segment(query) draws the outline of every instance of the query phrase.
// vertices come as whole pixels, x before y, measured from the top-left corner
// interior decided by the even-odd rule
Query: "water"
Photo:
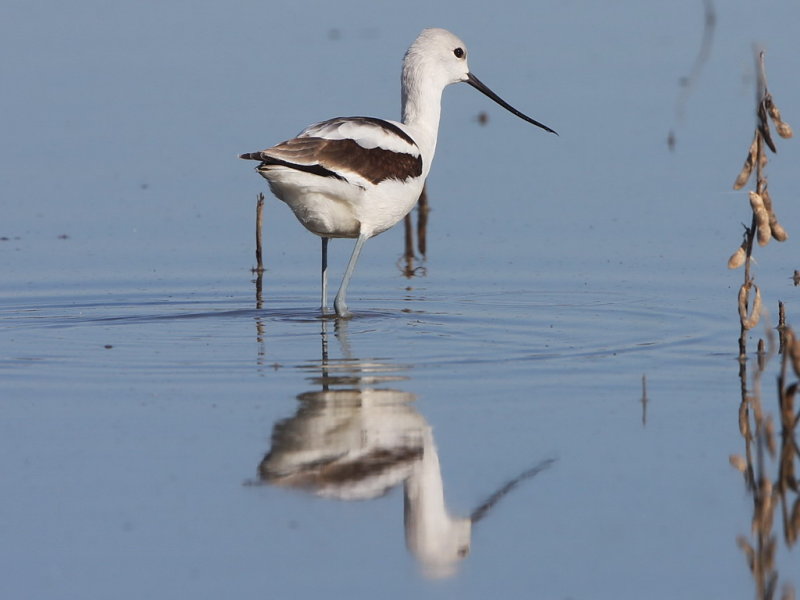
[[[260,4],[84,4],[66,13],[56,4],[11,3],[3,20],[4,75],[15,84],[5,96],[0,243],[0,463],[5,483],[0,506],[2,596],[12,598],[309,596],[462,597],[753,597],[755,584],[735,537],[749,536],[754,502],[727,458],[746,451],[738,426],[740,399],[736,296],[742,272],[724,269],[749,218],[746,195],[729,191],[752,136],[752,40],[765,43],[771,90],[790,124],[800,96],[794,73],[796,7],[778,2],[763,14],[744,1],[718,6],[712,53],[677,117],[678,79],[690,72],[704,27],[701,2],[659,7],[629,3],[610,14],[589,3],[518,4],[496,13],[479,4],[375,8],[359,3],[268,8]],[[468,41],[474,72],[517,107],[560,131],[557,139],[513,119],[463,85],[446,91],[438,154],[428,183],[431,207],[425,275],[406,279],[396,265],[403,248],[401,227],[369,241],[350,288],[351,322],[318,319],[318,241],[305,233],[286,208],[270,198],[266,205],[264,286],[259,296],[252,276],[255,197],[264,184],[236,155],[286,138],[311,121],[341,114],[397,115],[399,58],[419,28],[445,25]],[[796,314],[793,239],[758,249],[755,273],[774,325],[777,299],[785,301],[790,322]],[[777,213],[791,236],[797,235],[797,142],[782,140],[768,170]],[[785,546],[776,514],[779,580],[798,584],[797,553]],[[761,378],[763,405],[777,417],[774,357]],[[336,282],[352,243],[334,240],[330,260]],[[469,515],[522,475],[479,521],[469,525]],[[669,129],[676,132],[676,151],[666,149]],[[474,118],[483,109],[490,115],[485,127]]]

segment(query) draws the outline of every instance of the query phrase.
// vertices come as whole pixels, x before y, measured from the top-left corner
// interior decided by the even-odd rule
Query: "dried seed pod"
[[[745,320],[747,316],[747,298],[749,290],[748,286],[744,283],[740,288],[738,295],[738,311],[739,309],[740,320]]]
[[[762,476],[760,483],[760,491],[763,499],[765,503],[764,505],[767,509],[771,508],[771,502],[773,495],[773,484],[771,480],[766,476]]]
[[[788,583],[784,583],[781,595],[781,600],[796,600],[795,591],[793,586]]]
[[[743,473],[745,472],[747,467],[746,461],[741,455],[735,454],[729,456],[729,461],[731,465],[739,471]]]
[[[773,204],[769,193],[767,188],[765,186],[759,194],[762,200],[764,208],[770,213],[774,212],[773,211]]]
[[[755,215],[757,227],[757,239],[760,246],[765,246],[770,240],[772,232],[769,223],[769,213],[764,209],[760,209],[754,213]]]
[[[744,536],[739,535],[737,538],[737,544],[744,553],[749,567],[752,572],[755,562],[755,552],[753,548],[748,541]]]
[[[777,153],[777,149],[772,139],[767,116],[767,112],[765,104],[766,102],[766,98],[759,103],[758,112],[758,116],[759,120],[757,128],[764,141],[773,153]]]
[[[765,99],[765,104],[767,112],[774,123],[778,134],[783,138],[791,138],[793,134],[790,126],[782,120],[780,111],[773,101],[773,100],[770,94]]]
[[[768,215],[765,210],[760,212],[762,213],[756,215],[758,225],[757,232],[757,239],[760,246],[765,246],[771,238],[772,233],[770,228]]]
[[[800,532],[800,497],[795,502],[792,511],[791,521],[792,529],[794,529],[795,533]]]
[[[762,564],[765,570],[770,573],[765,593],[765,598],[774,598],[774,590],[777,584],[777,575],[774,571],[775,567],[775,561],[777,542],[774,536],[770,536],[763,547],[762,556]],[[769,527],[762,532],[766,533],[771,529],[772,517],[770,513]]]
[[[750,423],[748,413],[748,402],[741,402],[739,409],[739,427],[741,435],[746,439],[750,439]]]
[[[752,407],[753,417],[753,421],[756,423],[760,423],[763,418],[763,413],[762,406],[760,401],[760,397],[757,393],[756,395],[750,396],[747,397]]]
[[[765,436],[767,444],[767,447],[771,456],[774,458],[776,452],[775,429],[774,423],[771,417],[772,416],[768,416],[765,426]]]
[[[770,227],[773,238],[780,242],[786,241],[788,239],[788,235],[781,225],[775,220],[774,222],[770,223]]]
[[[762,477],[759,487],[758,496],[760,502],[753,520],[753,532],[769,532],[772,527],[772,523],[774,507],[772,491],[772,482],[766,477]]]
[[[767,112],[772,119],[777,122],[781,121],[781,116],[779,110],[775,104],[771,94],[767,94],[764,99],[764,104]]]
[[[759,135],[757,131],[756,133],[750,147],[743,167],[738,176],[734,184],[733,189],[737,190],[742,188],[746,184],[750,177],[755,166],[758,153],[758,139]]]
[[[752,210],[755,212],[762,209],[765,209],[764,200],[761,194],[753,191],[749,191],[749,199]]]
[[[786,345],[785,349],[787,352],[788,356],[792,361],[792,367],[798,377],[800,377],[800,341],[794,335],[790,328],[786,333]]]
[[[761,306],[761,298],[759,288],[754,284],[743,284],[740,288],[738,300],[739,308],[740,320],[742,328],[746,330],[750,330],[758,324],[760,318]],[[747,313],[749,291],[750,287],[754,288],[755,294],[752,308],[749,317]]]
[[[771,236],[778,241],[784,241],[788,239],[788,235],[783,228],[778,222],[777,218],[774,212],[773,205],[768,189],[766,186],[760,194],[764,207],[768,213],[770,230],[771,229]]]
[[[728,261],[727,265],[729,269],[736,269],[744,264],[746,257],[746,251],[744,246],[740,246],[734,254],[732,254]]]
[[[763,246],[767,244],[771,236],[771,232],[769,214],[765,206],[764,199],[762,195],[750,190],[749,195],[750,204],[756,220],[758,239],[759,245]]]
[[[783,390],[779,390],[779,400],[780,418],[782,426],[782,434],[793,430],[800,421],[800,413],[795,412],[795,399],[798,388],[798,382],[795,382]],[[787,486],[793,489],[796,493],[800,493],[798,486],[800,479],[795,477],[795,468],[794,464],[789,463],[788,468],[782,467],[784,472],[781,476],[782,480],[781,489],[786,489]],[[781,460],[785,460],[786,456],[785,452],[787,448],[784,439],[781,448],[782,456]]]

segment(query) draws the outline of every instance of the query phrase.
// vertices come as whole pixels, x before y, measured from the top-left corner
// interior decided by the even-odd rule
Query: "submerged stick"
[[[428,214],[430,210],[427,197],[427,187],[424,186],[418,201],[417,209],[418,215],[417,229],[418,241],[418,250],[423,259],[426,257],[426,246]]]
[[[424,274],[425,270],[422,266],[415,266],[414,235],[413,219],[410,212],[404,216],[404,252],[402,258],[398,260],[398,265],[403,273],[408,278],[414,277],[419,273]],[[426,245],[427,227],[429,208],[427,197],[426,186],[424,186],[418,199],[417,206],[417,248],[423,261],[425,259],[426,251]]]
[[[647,383],[646,374],[642,374],[642,396],[641,400],[642,408],[642,427],[646,426],[647,422],[647,406],[648,402],[647,389]]]
[[[262,256],[262,236],[263,214],[263,209],[265,198],[263,193],[259,193],[257,201],[256,230],[256,253],[257,267],[253,271],[261,274],[264,270]]]
[[[404,218],[404,251],[402,259],[404,264],[401,270],[407,278],[413,277],[414,273],[414,260],[415,258],[413,246],[413,229],[411,213],[407,213]]]

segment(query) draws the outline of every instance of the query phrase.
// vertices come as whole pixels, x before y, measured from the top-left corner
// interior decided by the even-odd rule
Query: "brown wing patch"
[[[311,137],[301,137],[286,141],[260,153],[252,153],[248,158],[260,159],[267,164],[275,163],[290,167],[295,166],[301,170],[312,172],[311,167],[320,167],[319,173],[344,178],[348,172],[354,173],[375,184],[388,179],[396,179],[401,181],[422,175],[422,157],[379,148],[365,149],[351,139],[333,140]]]

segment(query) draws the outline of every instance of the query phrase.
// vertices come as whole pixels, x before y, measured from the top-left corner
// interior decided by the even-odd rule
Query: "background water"
[[[754,41],[766,47],[770,89],[788,121],[796,125],[800,95],[796,2],[718,1],[710,56],[685,88],[702,43],[705,6],[689,0],[669,3],[515,2],[402,3],[6,2],[0,12],[3,141],[0,168],[0,469],[4,482],[0,502],[0,592],[3,598],[352,597],[750,598],[756,588],[736,536],[750,536],[753,499],[727,457],[745,452],[737,421],[740,399],[736,297],[743,273],[724,268],[750,216],[746,193],[730,190],[753,134]],[[428,183],[431,207],[425,275],[406,279],[397,265],[403,247],[402,226],[368,242],[348,297],[356,318],[344,324],[317,319],[319,243],[271,196],[265,209],[263,301],[252,281],[255,200],[265,183],[235,155],[285,140],[313,121],[339,115],[398,116],[400,60],[407,46],[425,26],[446,26],[468,42],[471,70],[511,103],[559,131],[559,138],[527,126],[464,85],[446,90],[437,156]],[[790,241],[757,249],[755,272],[773,326],[778,299],[795,320],[800,145],[781,140],[769,166],[770,190]],[[798,556],[784,542],[776,516],[780,581],[798,583]],[[349,241],[333,241],[330,258],[334,286],[352,248]],[[469,531],[468,517],[497,490],[520,479]],[[775,413],[775,357],[761,379],[765,408]]]

